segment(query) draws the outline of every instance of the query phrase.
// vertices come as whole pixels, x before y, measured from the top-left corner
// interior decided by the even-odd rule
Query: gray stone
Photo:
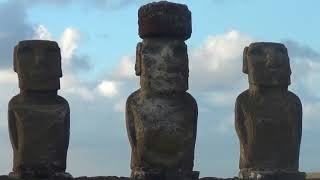
[[[61,63],[60,50],[56,42],[35,40],[21,42],[15,47],[14,60],[14,70],[18,73],[20,89],[20,93],[12,98],[9,103],[8,112],[8,121],[10,138],[14,154],[13,165],[13,172],[8,175],[13,178],[46,178],[50,177],[61,178],[71,178],[71,174],[65,173],[66,165],[67,151],[69,143],[70,111],[68,103],[64,98],[57,95],[57,91],[59,88],[59,79],[62,75],[61,70]]]
[[[99,177],[83,177],[73,178],[76,180],[130,180],[130,178],[124,177],[108,176],[110,177],[97,176]]]
[[[288,54],[285,46],[277,43],[262,43],[253,43],[244,49],[244,55],[243,72],[248,74],[249,84],[249,89],[240,94],[237,98],[235,108],[235,121],[236,129],[240,142],[240,177],[245,179],[250,177],[255,178],[272,175],[283,174],[296,174],[300,177],[298,172],[299,164],[299,155],[302,130],[302,106],[298,97],[293,93],[287,90],[290,83],[290,77],[291,73]]]
[[[200,178],[200,180],[238,180],[238,178],[234,177],[236,178],[222,178],[208,177],[202,177],[204,178]]]
[[[187,46],[180,35],[175,35],[180,32],[180,28],[170,29],[170,35],[159,31],[152,29],[157,34],[153,34],[148,31],[148,36],[141,36],[145,39],[137,45],[136,63],[135,67],[136,75],[140,76],[140,89],[130,95],[127,100],[126,107],[126,122],[129,139],[131,145],[132,151],[131,167],[132,171],[131,177],[134,179],[145,180],[185,180],[198,179],[200,173],[193,171],[194,152],[196,139],[198,109],[195,99],[187,92],[188,88],[188,61]],[[179,15],[183,11],[179,11],[175,14],[169,7],[187,9],[184,5],[166,2],[154,3],[142,7],[139,12],[139,22],[145,21],[140,19],[155,14],[159,20],[163,17],[168,18],[172,18]],[[153,25],[166,27],[172,25],[165,21],[157,22],[156,20]],[[139,23],[140,33],[145,31],[140,29],[150,25]],[[189,17],[186,21],[192,21],[188,14],[181,14],[185,17]],[[166,14],[161,12],[167,12],[171,12]]]
[[[53,177],[51,177],[47,179],[38,179],[32,178],[29,180],[130,180],[130,178],[124,177],[109,176],[105,176],[91,177],[81,176],[83,177],[71,178],[72,179],[68,178],[59,177],[61,178]],[[0,180],[20,180],[18,179],[14,179],[10,178],[7,176],[0,176]],[[27,179],[22,179],[25,180]]]

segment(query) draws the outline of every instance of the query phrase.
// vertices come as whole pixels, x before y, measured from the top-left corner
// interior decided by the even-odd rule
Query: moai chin
[[[293,93],[288,90],[291,72],[288,54],[286,47],[282,44],[265,42],[252,43],[244,49],[243,60],[243,72],[248,74],[249,84],[249,89],[241,93],[237,98],[235,108],[235,124],[240,143],[240,170],[239,177],[245,179],[279,179],[284,180],[288,179],[293,180],[304,178],[304,173],[298,172],[299,162],[299,155],[302,132],[302,106],[298,97]]]
[[[20,93],[12,98],[9,103],[8,112],[8,121],[10,138],[13,150],[13,171],[8,176],[15,178],[31,179],[57,177],[71,178],[71,175],[65,172],[66,166],[67,151],[69,142],[70,112],[68,103],[64,98],[57,95],[57,92],[60,87],[60,77],[62,77],[60,50],[57,43],[52,41],[34,40],[26,40],[18,43],[14,50],[14,71],[18,74]]]
[[[139,34],[143,41],[138,43],[137,47],[135,71],[136,75],[140,76],[140,84],[141,88],[130,95],[127,100],[126,107],[126,122],[128,135],[132,150],[131,165],[132,172],[131,177],[138,180],[187,180],[198,179],[199,172],[193,172],[194,151],[195,147],[197,127],[197,105],[195,99],[187,92],[188,88],[188,63],[187,46],[184,41],[190,37],[191,33],[191,13],[185,5],[162,1],[160,2],[152,3],[142,6],[139,10]]]

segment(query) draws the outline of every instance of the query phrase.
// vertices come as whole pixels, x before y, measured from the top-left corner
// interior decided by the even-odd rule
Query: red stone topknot
[[[192,31],[191,13],[186,5],[164,1],[155,2],[144,5],[139,9],[138,13],[139,35],[142,39],[144,38],[157,37],[173,37],[185,40],[189,39],[191,35]]]

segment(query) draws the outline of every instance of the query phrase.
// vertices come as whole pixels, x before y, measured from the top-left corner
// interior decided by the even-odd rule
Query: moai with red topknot
[[[299,163],[299,155],[302,132],[302,106],[298,97],[287,89],[291,82],[290,79],[291,71],[287,49],[283,44],[264,42],[253,43],[244,49],[243,60],[243,72],[248,74],[249,84],[249,89],[240,94],[236,100],[235,111],[235,123],[236,129],[240,142],[240,170],[239,177],[242,179],[261,179],[272,180],[276,179],[287,180],[299,180],[304,179],[305,174],[298,171]]]
[[[148,4],[141,7],[138,14],[139,18],[139,34],[143,41],[138,43],[136,51],[136,62],[135,67],[136,75],[140,77],[140,84],[141,88],[130,95],[127,100],[126,107],[126,122],[128,135],[132,150],[131,166],[132,172],[131,178],[139,180],[189,180],[198,179],[199,172],[193,172],[195,143],[196,142],[198,109],[195,99],[187,92],[188,88],[188,76],[189,72],[188,61],[187,46],[184,41],[190,38],[192,30],[191,23],[191,13],[185,5],[161,1]]]
[[[66,166],[67,151],[69,143],[70,113],[68,102],[57,94],[58,89],[60,89],[60,77],[62,77],[60,48],[56,42],[39,40],[28,40],[19,42],[14,51],[14,71],[18,74],[20,93],[12,98],[9,103],[8,112],[8,119],[10,138],[13,150],[13,172],[8,175],[12,178],[31,179],[58,177],[71,178],[71,175],[65,172]]]

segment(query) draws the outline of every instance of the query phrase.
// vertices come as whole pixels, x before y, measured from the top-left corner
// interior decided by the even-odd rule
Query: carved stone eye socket
[[[19,49],[18,53],[21,54],[25,54],[32,53],[32,49],[28,47],[22,47],[24,48],[19,48]]]
[[[178,46],[174,48],[174,51],[175,55],[184,55],[186,51],[185,47],[183,46]]]
[[[148,67],[152,66],[155,62],[155,60],[151,57],[153,56],[143,55],[142,58],[142,63],[146,66]]]
[[[48,48],[45,50],[49,53],[58,53],[58,50],[54,48]]]
[[[263,50],[259,48],[252,48],[254,49],[250,49],[248,55],[259,55],[263,54]]]
[[[279,47],[281,48],[277,48],[277,51],[282,53],[285,54],[287,53],[287,50],[285,48]]]
[[[155,46],[150,46],[143,48],[142,53],[150,54],[154,54],[159,52],[159,48]]]

